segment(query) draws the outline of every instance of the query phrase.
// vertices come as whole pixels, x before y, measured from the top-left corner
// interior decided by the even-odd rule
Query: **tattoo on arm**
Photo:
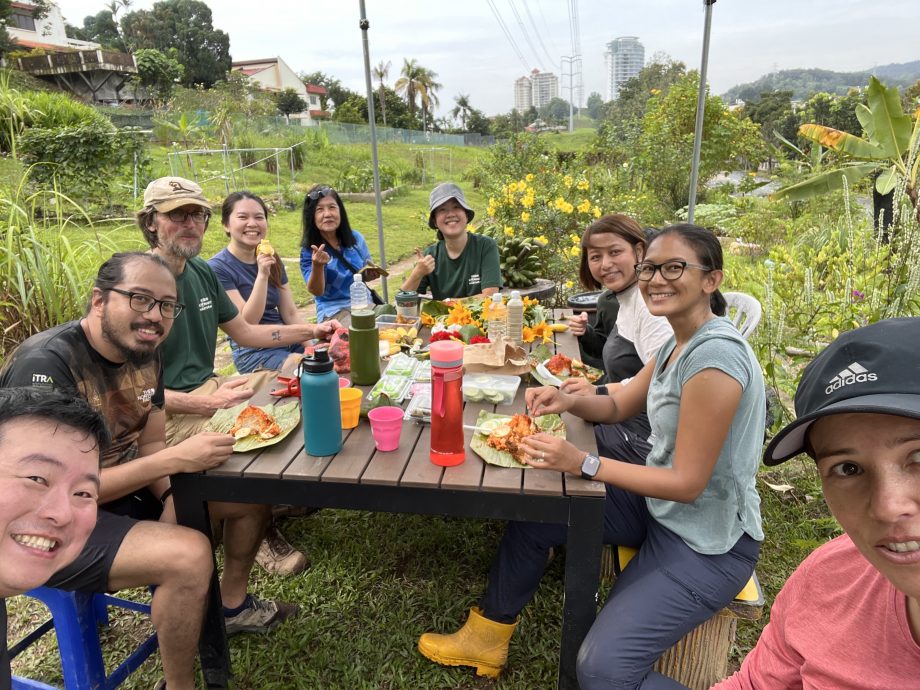
[[[271,335],[273,340],[276,341],[280,341],[281,339],[281,332],[278,330],[274,330]]]

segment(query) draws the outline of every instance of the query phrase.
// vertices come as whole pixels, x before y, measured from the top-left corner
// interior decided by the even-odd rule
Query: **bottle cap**
[[[430,344],[429,349],[432,366],[447,368],[448,367],[454,367],[462,365],[463,359],[464,343],[452,340],[445,341],[437,341]]]
[[[356,273],[354,274],[353,275],[353,282],[356,283],[363,283],[363,275],[360,273]]]
[[[351,315],[351,327],[354,329],[371,329],[376,328],[376,317],[373,311],[368,310],[366,311],[354,311]]]
[[[519,300],[521,297],[520,292],[514,289],[511,293],[511,299],[514,299]]]
[[[491,298],[493,303],[497,304],[501,304],[503,303],[503,299],[501,293],[497,292],[493,294]]]
[[[333,370],[333,363],[329,356],[328,350],[324,348],[318,348],[313,351],[312,355],[308,355],[302,358],[300,364],[302,372],[315,374],[329,372]]]

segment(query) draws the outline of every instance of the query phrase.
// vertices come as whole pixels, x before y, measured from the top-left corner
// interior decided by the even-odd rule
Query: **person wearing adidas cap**
[[[476,214],[466,201],[463,191],[455,183],[445,182],[435,187],[431,192],[429,201],[430,211],[428,224],[430,228],[437,230],[437,242],[423,250],[416,248],[418,262],[401,286],[402,290],[424,292],[430,291],[434,299],[460,298],[478,296],[488,297],[500,289],[501,281],[499,254],[495,241],[488,236],[468,233],[467,226]]]
[[[920,674],[920,346],[920,318],[889,319],[842,334],[806,367],[795,395],[796,420],[785,427],[770,443],[763,458],[766,465],[775,466],[803,452],[815,460],[827,505],[845,533],[814,551],[793,573],[776,598],[769,623],[737,673],[715,686],[720,690],[771,690],[789,688],[832,688],[836,690],[917,687]]]

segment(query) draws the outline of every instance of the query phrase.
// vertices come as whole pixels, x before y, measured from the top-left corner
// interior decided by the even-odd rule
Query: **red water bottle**
[[[432,387],[431,440],[430,461],[438,466],[455,466],[465,461],[465,446],[463,428],[462,369],[464,345],[457,341],[438,341],[430,345]]]

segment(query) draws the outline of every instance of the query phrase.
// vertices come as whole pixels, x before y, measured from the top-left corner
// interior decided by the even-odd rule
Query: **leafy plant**
[[[521,234],[507,233],[497,226],[493,226],[483,232],[493,238],[498,246],[503,287],[522,288],[532,286],[538,278],[544,276],[544,262],[540,255],[540,250],[547,242],[539,242],[532,238]]]

